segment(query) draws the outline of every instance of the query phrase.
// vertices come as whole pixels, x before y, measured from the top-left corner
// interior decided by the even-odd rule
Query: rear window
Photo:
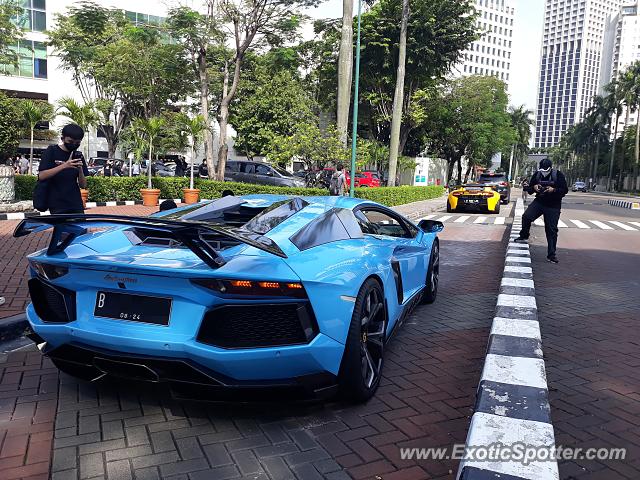
[[[309,203],[299,198],[275,203],[244,225],[243,228],[258,234],[265,234],[308,205]]]
[[[479,182],[481,183],[502,182],[506,181],[506,176],[503,174],[481,174],[479,178]]]

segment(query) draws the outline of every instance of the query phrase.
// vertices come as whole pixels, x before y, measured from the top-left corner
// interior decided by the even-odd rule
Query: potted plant
[[[195,145],[201,138],[207,127],[204,117],[201,115],[197,115],[192,118],[185,114],[182,114],[180,118],[180,122],[184,131],[191,137],[190,177],[190,181],[189,188],[183,188],[184,200],[185,204],[193,204],[199,202],[199,197],[200,189],[194,188],[194,173]]]
[[[152,182],[153,148],[154,142],[161,132],[164,125],[164,119],[161,117],[152,117],[148,119],[136,119],[134,129],[145,139],[148,144],[149,151],[148,160],[147,173],[148,181],[147,188],[140,190],[144,206],[157,206],[160,194],[160,190],[153,187]]]
[[[87,189],[80,188],[80,192],[83,206],[83,209],[86,209],[86,205],[88,200],[89,190]]]

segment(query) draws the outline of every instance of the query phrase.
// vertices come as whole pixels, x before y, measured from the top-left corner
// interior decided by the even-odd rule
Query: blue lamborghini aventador
[[[352,401],[365,401],[373,395],[380,382],[385,344],[418,302],[433,303],[438,290],[440,222],[424,220],[417,226],[391,209],[369,201],[342,197],[291,197],[271,195],[232,196],[142,217],[88,214],[47,216],[23,220],[13,235],[18,237],[53,227],[49,248],[29,255],[31,301],[26,312],[38,347],[61,371],[93,382],[107,375],[168,384],[174,396],[224,399],[239,392],[246,396],[286,391],[286,396],[322,397],[339,392]]]

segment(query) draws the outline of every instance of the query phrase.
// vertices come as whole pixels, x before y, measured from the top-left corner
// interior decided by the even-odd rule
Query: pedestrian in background
[[[346,175],[343,171],[344,167],[340,162],[336,168],[336,170],[331,177],[329,187],[330,195],[335,196],[344,196],[347,189]]]
[[[50,146],[45,150],[40,163],[38,178],[39,182],[47,182],[46,194],[48,208],[51,214],[67,214],[84,213],[82,200],[79,188],[86,188],[87,184],[86,178],[89,174],[87,166],[81,152],[77,151],[84,136],[84,130],[76,124],[67,124],[62,131],[60,144]]]
[[[541,160],[538,171],[532,176],[526,189],[527,193],[537,195],[522,217],[522,229],[515,243],[527,243],[530,235],[531,224],[542,215],[544,219],[548,250],[547,260],[553,263],[559,263],[556,253],[556,249],[558,234],[558,224],[561,212],[562,198],[569,192],[565,176],[562,172],[552,168],[552,163],[550,159],[546,158]]]
[[[19,172],[23,175],[28,173],[29,167],[29,160],[27,159],[22,155],[21,155],[18,161]]]

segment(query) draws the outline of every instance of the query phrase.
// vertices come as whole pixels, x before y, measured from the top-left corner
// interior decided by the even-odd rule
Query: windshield
[[[288,177],[293,177],[293,174],[292,174],[286,170],[280,167],[274,166],[271,167],[283,176]]]

